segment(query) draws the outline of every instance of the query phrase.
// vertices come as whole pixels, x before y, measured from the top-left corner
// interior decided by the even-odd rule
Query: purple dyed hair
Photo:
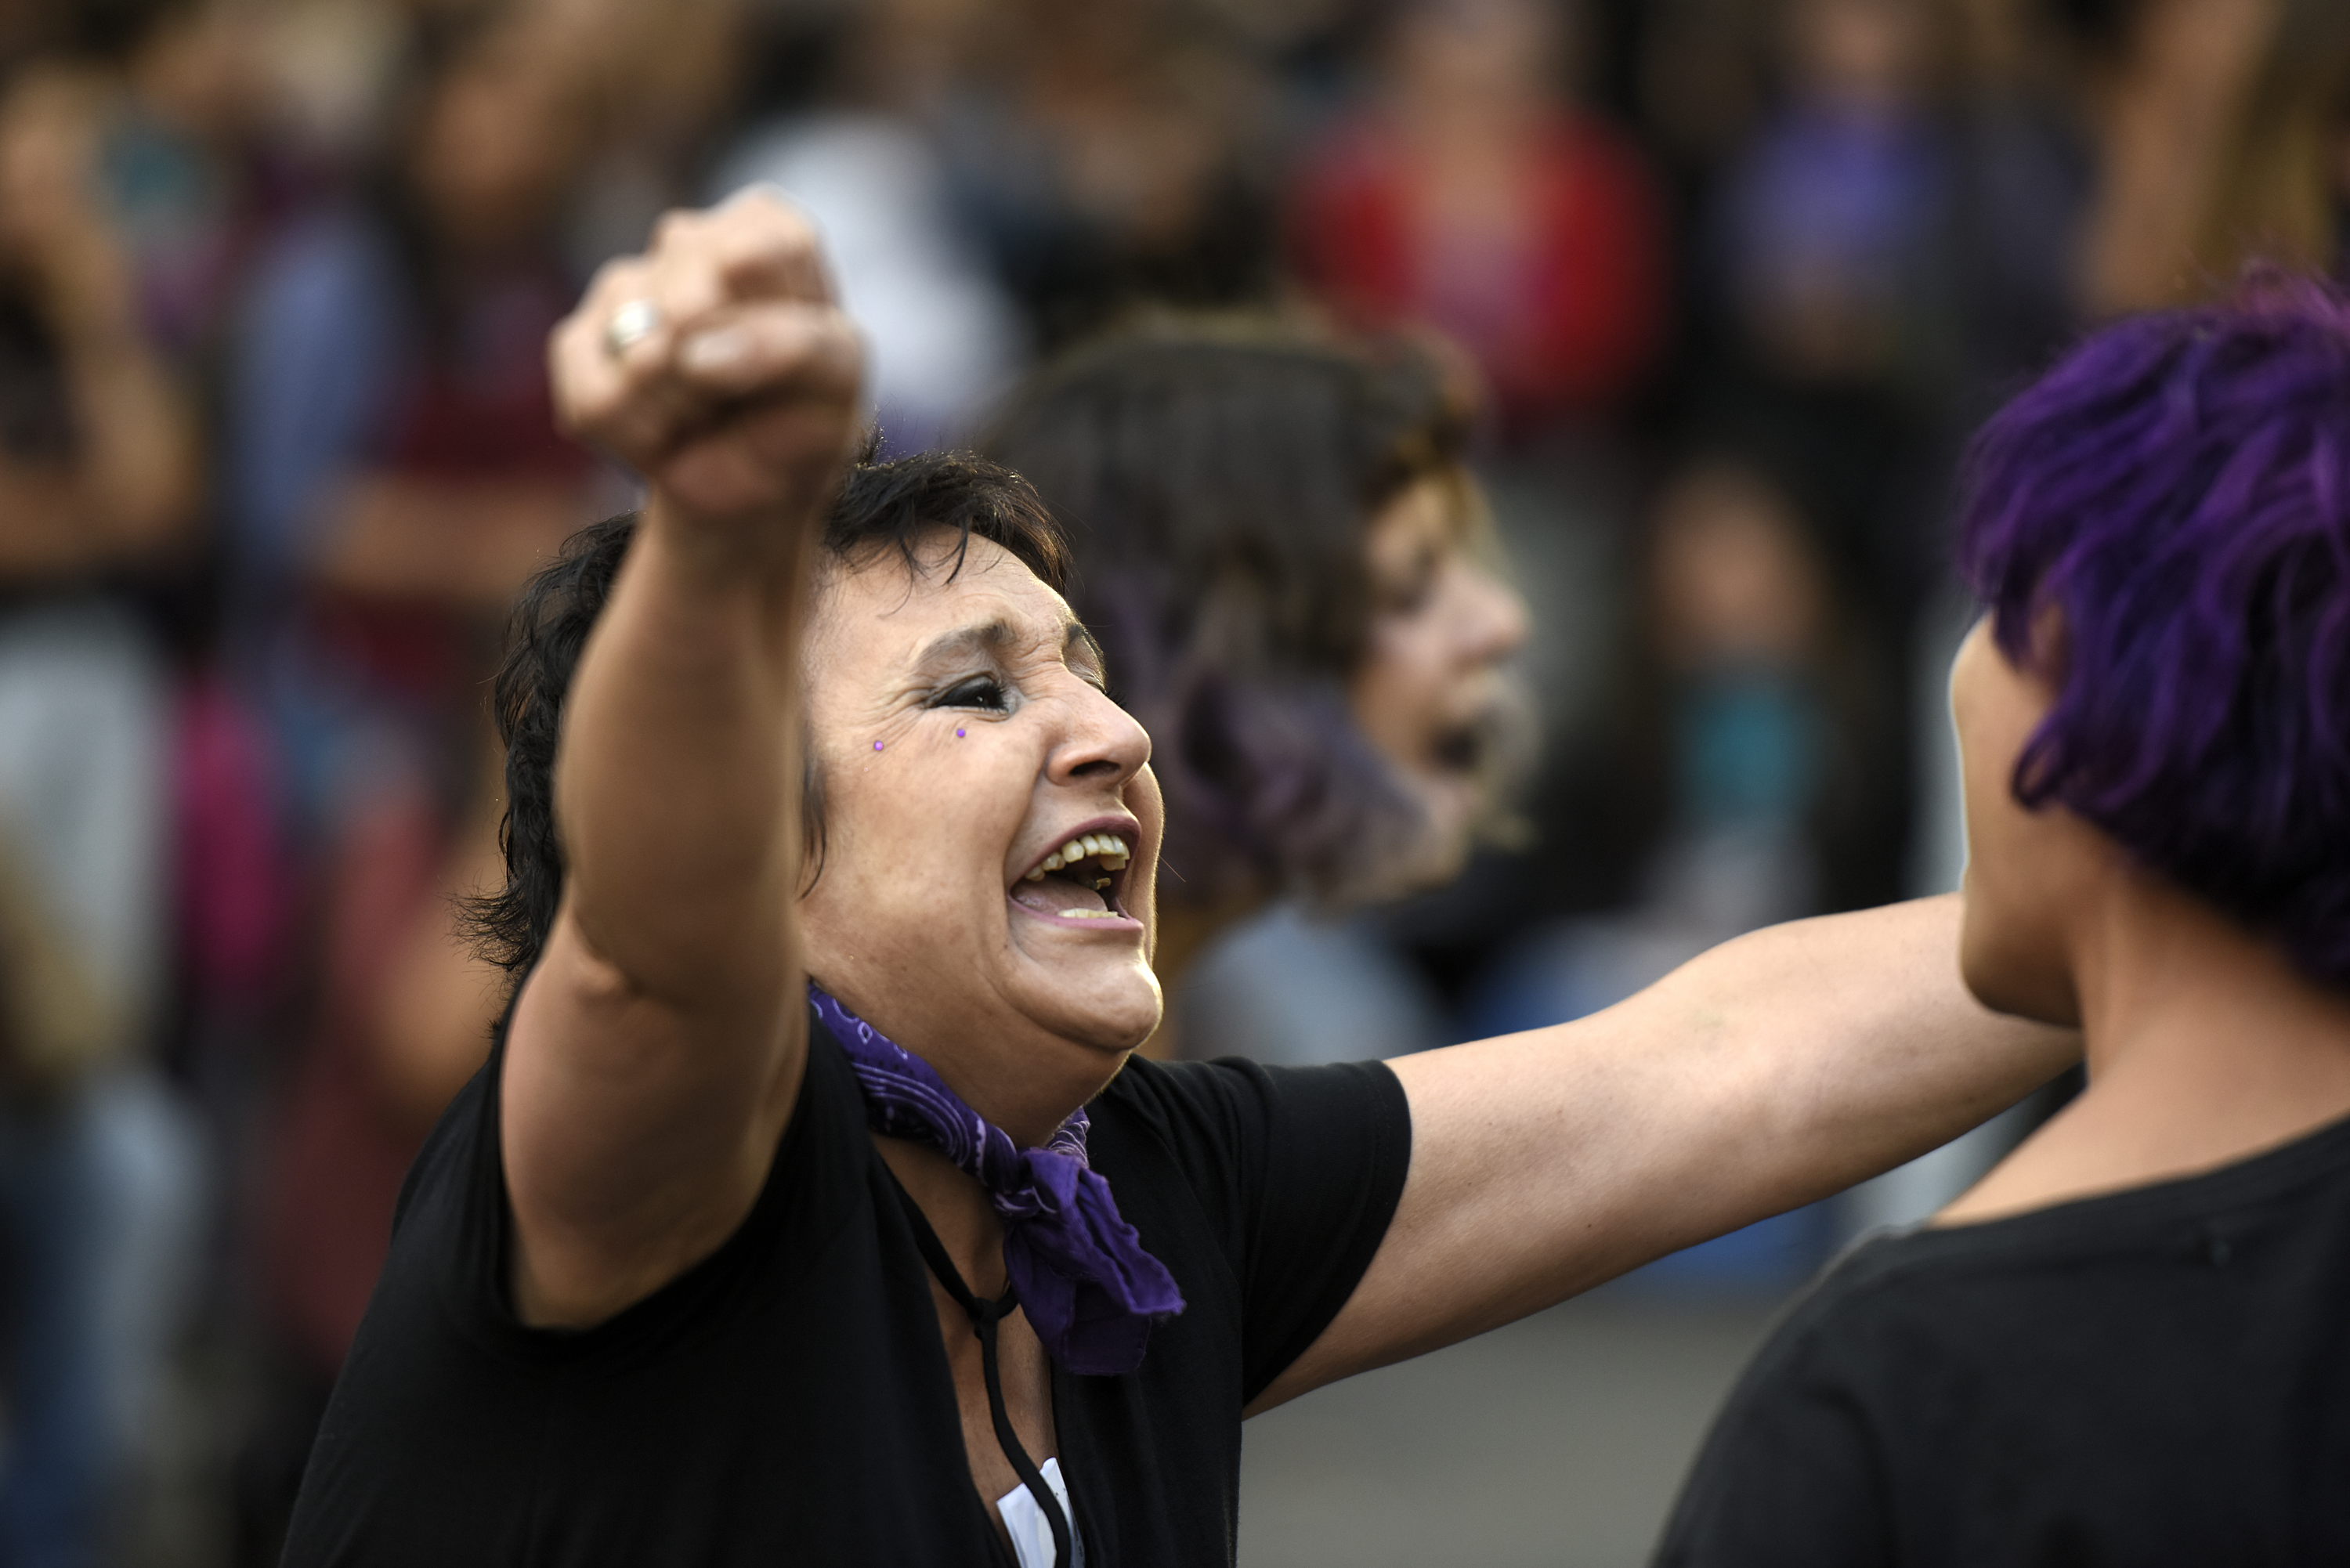
[[[2061,623],[2061,653],[2041,664],[2056,687],[2055,703],[2019,760],[2012,788],[2027,806],[2059,802],[2113,837],[2144,864],[2282,947],[2308,974],[2350,987],[2350,301],[2328,286],[2266,267],[2253,270],[2230,303],[2127,319],[2092,337],[1989,422],[1970,454],[1970,497],[1960,536],[1960,566],[1991,614],[1997,644],[2017,665],[2033,663],[2045,615]]]

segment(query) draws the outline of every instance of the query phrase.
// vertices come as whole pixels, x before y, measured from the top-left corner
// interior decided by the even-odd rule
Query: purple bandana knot
[[[885,1037],[811,981],[810,1003],[846,1053],[862,1089],[872,1130],[931,1146],[981,1182],[1005,1227],[1004,1261],[1018,1300],[1048,1354],[1075,1374],[1102,1376],[1129,1373],[1140,1366],[1152,1326],[1184,1311],[1185,1303],[1171,1276],[1118,1213],[1109,1185],[1087,1162],[1087,1114],[1078,1109],[1041,1147],[1024,1150],[965,1104],[925,1061]]]

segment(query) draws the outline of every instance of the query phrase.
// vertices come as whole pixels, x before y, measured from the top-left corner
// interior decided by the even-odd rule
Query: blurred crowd
[[[1284,905],[1223,940],[1185,980],[1183,1048],[1368,1056],[1555,1021],[1610,1003],[1710,943],[1766,921],[1952,886],[1960,855],[1939,687],[1969,610],[1947,579],[1944,524],[1969,427],[2087,322],[2206,294],[2254,254],[2339,272],[2350,225],[2350,7],[2309,0],[0,0],[0,1564],[270,1563],[318,1410],[374,1282],[404,1167],[447,1096],[477,1067],[502,987],[456,945],[451,899],[495,881],[499,776],[483,694],[514,588],[583,522],[630,504],[629,483],[552,429],[543,340],[598,262],[639,244],[661,210],[772,181],[815,214],[871,348],[878,425],[893,452],[967,440],[1026,369],[1140,312],[1252,310],[1423,337],[1477,405],[1473,459],[1534,632],[1523,659],[1543,739],[1513,825],[1451,888],[1343,919]]]

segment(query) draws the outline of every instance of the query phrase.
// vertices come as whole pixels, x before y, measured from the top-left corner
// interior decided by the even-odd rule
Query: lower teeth
[[[1057,912],[1063,918],[1093,919],[1106,919],[1116,918],[1115,911],[1083,909],[1066,909]]]

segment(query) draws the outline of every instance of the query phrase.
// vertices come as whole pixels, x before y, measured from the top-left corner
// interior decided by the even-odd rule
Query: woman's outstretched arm
[[[1410,1100],[1413,1147],[1409,1179],[1388,1234],[1354,1295],[1324,1335],[1256,1403],[1263,1409],[1339,1377],[1441,1346],[1532,1313],[1669,1251],[1826,1195],[1936,1147],[2008,1106],[2079,1058],[2078,1035],[1990,1013],[1964,990],[1958,968],[1959,899],[1954,896],[1782,925],[1721,945],[1616,1008],[1569,1023],[1402,1058],[1392,1064]]]
[[[798,659],[810,556],[856,437],[862,353],[855,331],[837,309],[811,228],[785,204],[755,192],[714,211],[664,219],[650,254],[607,266],[550,349],[558,403],[570,425],[644,474],[650,498],[573,681],[555,775],[555,813],[569,865],[560,914],[511,1022],[503,1083],[502,1144],[519,1240],[513,1265],[516,1310],[534,1324],[592,1324],[655,1289],[719,1245],[754,1200],[799,1084],[806,1044],[793,909],[801,864]],[[645,302],[658,314],[650,334],[615,349],[609,325]]]

